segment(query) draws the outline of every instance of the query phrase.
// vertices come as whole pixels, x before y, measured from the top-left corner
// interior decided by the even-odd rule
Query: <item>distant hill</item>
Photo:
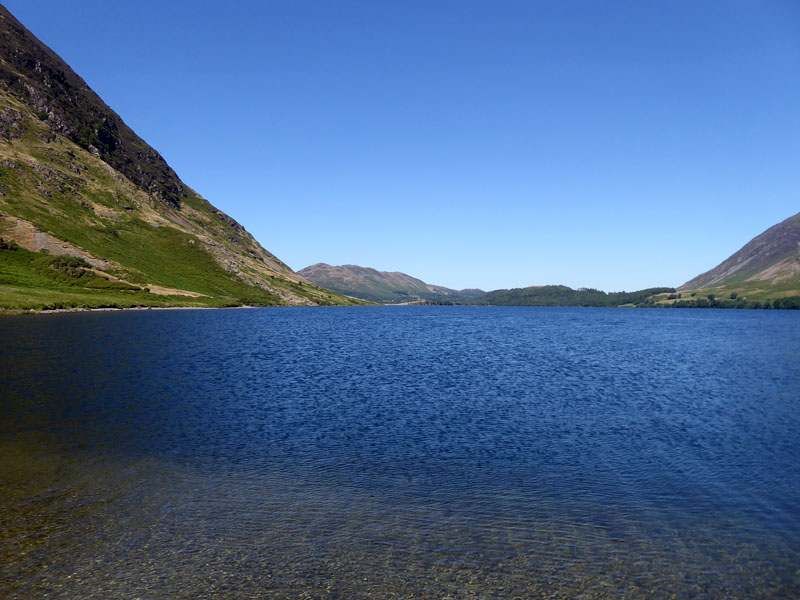
[[[215,207],[183,183],[158,152],[141,139],[57,54],[47,47],[0,5],[0,268],[0,308],[37,308],[174,305],[218,306],[252,304],[348,304],[354,301],[308,283],[262,246],[238,222]]]
[[[323,263],[319,263],[300,270],[297,273],[316,285],[347,295],[379,303],[398,303],[419,301],[444,302],[458,303],[481,296],[486,292],[478,289],[456,290],[429,284],[401,272],[385,272],[370,268],[353,265],[333,266]]]
[[[562,285],[547,285],[491,291],[479,298],[472,300],[469,304],[512,306],[575,306],[598,307],[613,307],[625,305],[643,306],[652,304],[651,297],[657,294],[675,292],[674,288],[653,288],[632,292],[621,292],[607,293],[597,289],[581,288],[576,290]]]

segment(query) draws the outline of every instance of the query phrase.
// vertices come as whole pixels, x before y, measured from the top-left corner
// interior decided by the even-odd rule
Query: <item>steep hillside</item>
[[[297,271],[299,275],[320,286],[351,296],[371,301],[385,303],[395,303],[419,301],[446,302],[460,302],[483,295],[484,291],[475,289],[455,290],[429,284],[401,272],[384,272],[354,265],[332,266],[322,262]]]
[[[180,180],[160,155],[140,138],[87,86],[85,82],[50,49],[40,42],[1,5],[0,8],[0,83],[4,89],[19,97],[43,119],[47,120],[50,130],[61,135],[97,156],[150,195],[174,206],[179,206],[185,189]]]
[[[708,288],[749,282],[758,282],[767,285],[778,285],[794,280],[800,280],[800,212],[760,234],[719,265],[687,282],[678,289],[683,290]]]
[[[800,303],[800,212],[760,234],[731,256],[716,267],[690,280],[678,288],[683,300],[696,298],[736,300],[740,303],[749,301],[762,303],[771,301],[773,306],[794,305],[787,300],[795,298]]]
[[[184,184],[159,154],[134,133],[69,66],[21,25],[4,7],[0,6],[0,239],[0,306],[15,308],[61,306],[141,305],[346,304],[355,302],[308,283],[258,243],[238,222],[221,212]],[[54,270],[24,266],[38,258],[25,252],[71,255],[86,261],[86,267],[76,267],[110,283],[102,293],[84,285],[86,277],[65,278]]]

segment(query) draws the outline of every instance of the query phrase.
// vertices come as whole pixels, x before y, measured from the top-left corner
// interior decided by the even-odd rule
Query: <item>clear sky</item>
[[[296,270],[313,263],[354,264],[404,272],[441,286],[492,289],[557,283],[615,291],[681,283],[714,266],[770,226],[800,211],[800,3],[795,0],[545,1],[376,1],[136,0],[8,0],[3,3],[30,30],[65,59],[135,131],[158,150],[188,185],[239,221],[268,249]]]

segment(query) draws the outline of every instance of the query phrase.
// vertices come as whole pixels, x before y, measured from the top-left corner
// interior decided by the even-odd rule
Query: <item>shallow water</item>
[[[172,311],[46,315],[0,318],[0,596],[15,598],[501,598],[570,597],[601,598],[800,598],[800,313],[792,311],[649,310],[468,307],[387,307],[383,308]]]

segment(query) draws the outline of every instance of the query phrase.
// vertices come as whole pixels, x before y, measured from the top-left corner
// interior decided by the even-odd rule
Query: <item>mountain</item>
[[[749,285],[766,290],[770,288],[800,287],[800,212],[775,225],[753,239],[733,255],[714,268],[694,278],[679,287],[680,291],[701,289],[726,286]]]
[[[350,296],[379,303],[398,303],[415,301],[448,302],[456,303],[482,296],[486,292],[476,289],[455,290],[429,284],[401,272],[384,272],[369,268],[354,265],[332,266],[322,262],[297,271],[299,275],[320,286]]]
[[[652,297],[657,294],[675,292],[674,288],[653,288],[632,292],[619,292],[607,293],[597,289],[583,288],[575,290],[567,286],[559,285],[547,285],[511,289],[497,290],[489,292],[483,296],[469,302],[471,304],[503,306],[558,306],[615,307],[624,305],[631,306],[648,306],[653,304]]]
[[[761,233],[738,251],[712,269],[690,280],[678,288],[678,293],[656,299],[658,305],[750,308],[800,308],[800,212]]]
[[[241,225],[186,186],[161,156],[126,125],[63,60],[32,34],[0,5],[0,242],[0,307],[13,308],[180,305],[215,306],[250,304],[350,304],[356,301],[310,284],[258,243]]]

